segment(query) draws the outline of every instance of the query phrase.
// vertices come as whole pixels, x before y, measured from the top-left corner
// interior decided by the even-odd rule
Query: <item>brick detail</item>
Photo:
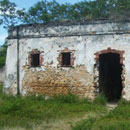
[[[117,50],[109,48],[105,49],[107,50],[98,51],[100,52],[95,53],[95,57],[96,55],[95,60],[98,61],[99,60],[99,56],[102,54],[109,53],[115,53],[120,55],[120,64],[123,64],[123,62],[125,58],[123,57],[124,51]]]
[[[29,54],[28,59],[28,64],[30,67],[32,63],[32,59],[31,54]]]
[[[60,53],[58,58],[59,64],[60,65],[62,65],[62,54]]]
[[[40,54],[40,58],[39,61],[40,61],[39,65],[42,66],[43,64],[43,59],[44,61],[43,56],[43,51],[39,51],[38,49],[35,49],[30,52],[29,53],[28,60],[28,64],[31,68],[32,64],[32,54]]]
[[[74,65],[74,59],[75,61],[74,54],[74,53],[71,53],[71,65]]]
[[[76,50],[70,50],[67,48],[66,48],[63,50],[58,51],[60,50],[57,51],[60,52],[58,59],[59,63],[58,66],[61,67],[62,65],[62,53],[70,53],[71,55],[70,59],[71,57],[70,62],[70,66],[73,66],[74,64],[75,57],[74,56],[74,51]]]
[[[44,65],[43,64],[43,56],[40,52],[40,66]]]

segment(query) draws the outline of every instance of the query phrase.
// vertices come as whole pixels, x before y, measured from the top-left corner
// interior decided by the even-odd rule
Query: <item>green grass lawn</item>
[[[0,129],[3,130],[92,130],[101,130],[117,130],[115,129],[122,130],[129,130],[130,118],[130,103],[125,101],[120,102],[119,106],[115,109],[114,110],[109,112],[106,106],[106,99],[101,95],[100,95],[92,102],[87,99],[81,99],[78,97],[70,93],[67,95],[56,96],[52,99],[45,99],[44,96],[34,96],[34,95],[26,97],[18,96],[19,97],[4,95],[6,94],[2,94],[2,90],[1,89],[0,98]]]
[[[82,120],[77,123],[76,124],[73,128],[72,130],[130,130],[130,102],[123,100],[121,100],[118,104],[118,106],[113,110],[108,113],[108,114],[100,116],[99,118],[91,117],[87,119]]]

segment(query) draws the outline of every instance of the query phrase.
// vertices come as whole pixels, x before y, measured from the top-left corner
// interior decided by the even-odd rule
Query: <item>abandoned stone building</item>
[[[42,94],[48,96],[71,93],[76,94],[82,97],[94,98],[98,93],[104,93],[106,97],[110,100],[116,100],[122,97],[130,101],[130,21],[119,21],[99,20],[96,21],[70,22],[56,23],[28,25],[23,25],[17,26],[10,30],[9,29],[8,42],[8,46],[6,64],[6,77],[4,85],[4,90],[6,93],[26,95],[31,94]]]

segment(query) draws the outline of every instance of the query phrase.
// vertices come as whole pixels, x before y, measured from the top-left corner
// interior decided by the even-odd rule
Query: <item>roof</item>
[[[78,25],[82,25],[93,24],[97,24],[112,23],[123,23],[130,22],[130,19],[89,19],[91,20],[87,20],[73,21],[63,21],[55,22],[41,23],[27,24],[21,24],[14,27],[15,28],[23,27],[32,26],[38,26],[39,25],[48,27],[55,26],[65,26]]]
[[[72,21],[54,22],[47,23],[27,24],[22,24],[10,29],[9,32],[8,39],[28,38],[37,38],[54,37],[61,37],[74,36],[78,36],[97,35],[103,35],[122,34],[129,34],[130,32],[130,21],[129,19],[119,20],[98,19],[96,20],[78,21]]]

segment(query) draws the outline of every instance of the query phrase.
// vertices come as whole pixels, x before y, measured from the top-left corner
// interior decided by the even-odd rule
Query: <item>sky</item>
[[[25,8],[27,10],[32,6],[39,1],[41,0],[9,0],[12,2],[16,3],[17,7],[20,8]],[[1,24],[0,29],[0,46],[4,43],[4,39],[6,38],[8,34],[6,28],[5,30]],[[67,3],[65,2],[73,4],[79,2],[83,0],[57,0],[57,2],[62,4],[63,3]]]

